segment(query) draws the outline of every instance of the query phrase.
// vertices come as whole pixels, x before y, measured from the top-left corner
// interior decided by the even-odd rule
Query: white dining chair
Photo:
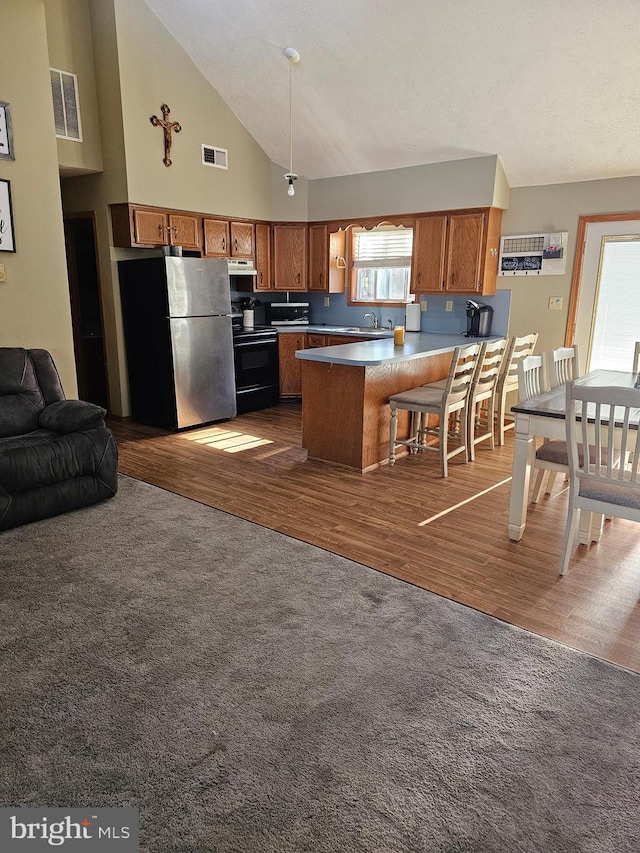
[[[519,337],[515,335],[510,339],[496,386],[496,401],[497,405],[496,422],[498,445],[504,445],[504,434],[506,430],[514,427],[515,421],[506,421],[507,407],[507,395],[518,389],[518,362],[533,353],[538,337],[538,332]]]
[[[634,351],[633,368],[633,372],[637,374],[640,370],[640,340],[635,343]]]
[[[533,464],[536,474],[531,491],[531,503],[537,503],[543,493],[545,474],[547,478],[546,493],[551,493],[557,472],[568,475],[568,460],[566,444],[564,440],[553,440],[545,439],[541,445],[536,449]],[[539,355],[526,357],[518,363],[519,383],[519,393],[520,403],[524,400],[539,396],[551,390],[548,377],[546,352]]]
[[[495,448],[494,433],[494,425],[497,381],[505,355],[508,343],[507,338],[502,338],[495,341],[484,342],[483,347],[469,393],[467,419],[469,434],[468,438],[469,456],[470,462],[475,460],[475,446],[481,442],[488,440],[491,451]]]
[[[563,576],[567,572],[579,511],[592,512],[640,522],[640,453],[636,452],[638,433],[638,411],[640,407],[640,389],[605,386],[598,387],[579,385],[570,380],[566,386],[566,440],[569,464],[569,504],[559,573]],[[621,464],[621,460],[633,460],[626,464]]]
[[[441,477],[448,477],[448,459],[463,452],[465,464],[469,460],[468,443],[467,412],[468,395],[483,345],[479,343],[457,347],[453,354],[447,378],[392,395],[389,400],[391,410],[390,431],[389,466],[394,466],[397,446],[407,446],[411,453],[429,450],[437,451],[440,457]],[[398,410],[411,411],[411,429],[408,439],[397,439]],[[449,445],[451,415],[459,415],[459,428],[454,432],[458,444],[450,450]],[[428,425],[428,415],[438,415],[438,427],[433,428]],[[438,440],[436,445],[427,443],[427,437],[436,435]]]
[[[564,385],[567,381],[577,379],[580,375],[578,356],[578,347],[576,345],[569,347],[561,347],[550,351],[548,360],[550,384],[551,389]]]

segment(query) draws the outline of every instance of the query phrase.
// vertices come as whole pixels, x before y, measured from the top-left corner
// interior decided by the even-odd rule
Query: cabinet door
[[[280,393],[280,397],[300,397],[302,393],[302,365],[300,360],[295,357],[295,351],[306,348],[306,335],[302,333],[278,333]]]
[[[327,225],[310,225],[309,230],[309,278],[308,287],[309,291],[329,291],[329,250],[328,229]]]
[[[471,214],[451,214],[450,218],[447,257],[447,272],[445,289],[450,292],[477,292],[482,290],[482,280],[481,271],[483,256],[482,252],[486,218],[486,213],[473,213]]]
[[[167,230],[168,221],[166,213],[157,211],[138,209],[133,209],[134,236],[134,240],[136,244],[144,244],[158,246],[167,245],[169,241]]]
[[[227,220],[205,218],[203,221],[204,239],[204,253],[206,257],[229,257],[229,224]]]
[[[253,258],[254,254],[254,227],[252,223],[242,222],[230,222],[230,250],[231,257],[248,258]]]
[[[255,260],[257,273],[254,288],[257,291],[266,291],[271,290],[271,241],[270,226],[263,223],[257,223],[255,226]]]
[[[191,250],[200,250],[201,246],[200,225],[200,218],[194,216],[170,214],[168,217],[169,224],[170,244],[179,246]]]
[[[443,215],[428,217],[419,217],[415,220],[413,240],[413,250],[411,280],[411,293],[419,293],[442,292],[445,282],[445,251],[447,228],[447,217]]]
[[[306,269],[307,265],[306,244],[306,226],[302,224],[293,224],[289,225],[273,225],[273,244],[274,290],[283,291],[306,291]]]

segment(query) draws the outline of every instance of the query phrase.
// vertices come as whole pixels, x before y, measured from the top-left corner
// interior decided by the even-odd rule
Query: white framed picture
[[[0,101],[0,158],[5,159],[15,159],[13,147],[13,143],[11,121],[9,104],[5,102]]]
[[[13,226],[13,221],[11,203],[10,181],[0,179],[0,252],[16,252]]]

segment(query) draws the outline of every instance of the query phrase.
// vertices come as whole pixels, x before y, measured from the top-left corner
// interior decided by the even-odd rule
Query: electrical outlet
[[[324,299],[324,307],[329,307],[330,303],[330,298],[329,296],[325,296]]]
[[[445,308],[446,312],[451,312],[453,309],[453,302],[452,300],[448,300],[447,299]]]
[[[563,303],[563,297],[549,297],[549,310],[561,310]]]
[[[420,302],[420,306],[421,312],[426,312],[427,310],[427,300],[421,300]]]
[[[0,263],[0,282],[6,282],[7,280],[5,265],[4,263]]]

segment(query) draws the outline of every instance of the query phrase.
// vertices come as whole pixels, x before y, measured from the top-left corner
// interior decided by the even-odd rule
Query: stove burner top
[[[271,326],[257,325],[251,328],[245,327],[239,324],[237,325],[233,325],[233,335],[234,339],[247,338],[255,337],[256,338],[260,338],[277,339],[277,330]]]

